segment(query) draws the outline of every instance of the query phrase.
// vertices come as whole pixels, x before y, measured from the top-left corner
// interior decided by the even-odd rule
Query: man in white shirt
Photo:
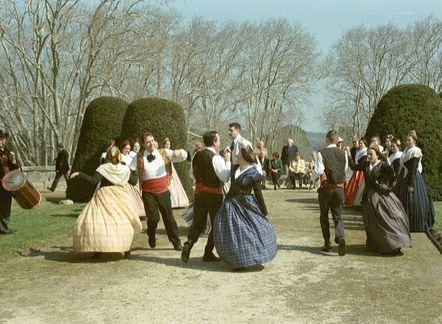
[[[181,162],[186,160],[187,156],[187,152],[182,149],[175,150],[165,149],[158,150],[155,145],[155,140],[153,134],[149,133],[145,133],[143,137],[144,143],[144,151],[139,153],[137,157],[132,164],[132,168],[136,167],[140,178],[140,186],[142,190],[142,198],[147,218],[147,231],[149,246],[153,249],[156,245],[155,233],[160,217],[160,211],[162,216],[168,238],[175,250],[181,251],[182,247],[181,242],[179,238],[178,227],[172,212],[170,194],[168,189],[169,181],[171,177],[172,167],[171,163]]]
[[[189,259],[190,251],[205,228],[208,214],[213,226],[215,216],[222,204],[223,199],[222,184],[229,181],[231,164],[230,159],[230,151],[228,148],[224,150],[224,158],[219,155],[220,143],[220,136],[215,130],[204,133],[203,140],[206,147],[203,151],[196,152],[192,160],[192,166],[195,182],[194,209],[193,222],[188,235],[188,239],[184,244],[181,256],[182,261],[187,263]],[[221,261],[213,252],[214,245],[213,234],[213,227],[209,234],[203,257],[203,262]]]
[[[232,141],[230,145],[232,166],[238,164],[237,157],[241,148],[245,148],[249,147],[253,149],[252,143],[245,138],[241,136],[240,131],[241,133],[241,127],[239,123],[235,122],[229,124],[228,133],[229,137]],[[262,166],[257,158],[256,164],[254,164],[259,173],[263,174]]]

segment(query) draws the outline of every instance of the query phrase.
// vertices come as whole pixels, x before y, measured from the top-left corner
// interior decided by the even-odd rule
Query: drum
[[[4,189],[11,192],[12,195],[20,206],[25,209],[30,209],[35,207],[39,205],[41,200],[41,195],[34,187],[26,178],[25,174],[19,170],[15,170],[6,174],[2,180],[2,184]]]

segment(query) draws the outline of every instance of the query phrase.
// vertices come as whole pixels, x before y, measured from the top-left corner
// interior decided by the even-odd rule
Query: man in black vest
[[[49,188],[48,186],[47,189],[53,192],[56,188],[61,177],[64,176],[66,183],[67,183],[69,176],[69,169],[70,171],[69,162],[69,154],[64,148],[63,144],[58,144],[58,153],[55,162],[56,175],[52,184]]]
[[[217,212],[221,206],[223,200],[222,183],[229,181],[231,164],[230,160],[231,154],[229,149],[224,150],[224,158],[219,155],[220,141],[219,134],[215,131],[210,131],[204,134],[203,138],[205,149],[196,153],[192,161],[192,166],[195,182],[194,209],[193,222],[188,235],[188,240],[184,243],[181,256],[182,261],[187,263],[189,259],[191,249],[196,242],[206,226],[208,213],[211,223],[214,224],[214,219]],[[208,262],[221,260],[213,252],[214,245],[213,234],[213,229],[209,234],[203,257],[203,261]]]
[[[326,136],[326,141],[327,147],[319,151],[317,160],[315,164],[312,176],[313,182],[319,175],[321,182],[321,186],[318,190],[318,196],[320,208],[320,222],[322,233],[324,240],[324,246],[320,249],[325,252],[331,251],[330,234],[328,212],[330,208],[332,215],[335,226],[335,241],[338,245],[338,255],[342,256],[346,254],[344,234],[344,225],[342,217],[342,213],[344,198],[344,186],[346,178],[345,174],[346,162],[346,156],[344,151],[337,148],[336,144],[339,138],[335,130],[330,130]]]

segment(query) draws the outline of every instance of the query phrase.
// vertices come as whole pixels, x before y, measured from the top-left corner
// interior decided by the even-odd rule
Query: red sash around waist
[[[204,185],[200,183],[196,183],[195,186],[195,193],[207,192],[209,193],[218,194],[222,194],[222,188],[220,187],[209,187]]]
[[[339,188],[344,189],[345,185],[345,183],[337,183],[337,184],[325,181],[321,183],[321,188],[330,189]]]
[[[168,180],[167,175],[163,177],[157,178],[144,180],[142,184],[142,191],[146,192],[155,193],[163,193],[167,191],[168,191]]]

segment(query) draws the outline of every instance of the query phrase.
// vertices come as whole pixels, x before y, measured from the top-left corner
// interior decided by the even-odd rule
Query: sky
[[[431,16],[438,19],[442,19],[442,0],[170,0],[169,7],[176,9],[186,20],[190,20],[195,16],[222,23],[228,21],[241,22],[245,21],[258,22],[272,18],[285,18],[290,22],[301,24],[307,32],[314,36],[317,42],[317,49],[325,55],[347,30],[357,26],[363,25],[368,28],[391,23],[399,27],[405,27],[415,22]],[[325,87],[319,83],[315,88],[315,93],[308,104],[302,107],[305,116],[303,128],[308,131],[324,131],[318,119],[319,107],[325,105]],[[316,113],[311,113],[313,107]]]

